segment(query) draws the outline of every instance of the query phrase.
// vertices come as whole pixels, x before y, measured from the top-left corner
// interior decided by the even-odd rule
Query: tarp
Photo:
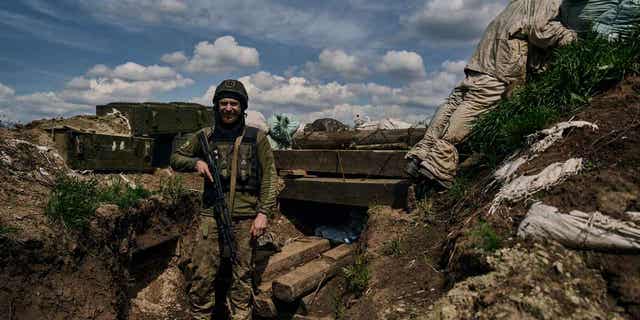
[[[407,129],[412,127],[412,124],[397,119],[387,118],[377,121],[371,121],[356,123],[355,128],[357,130],[380,130],[401,129]]]
[[[592,30],[610,40],[619,39],[624,39],[630,36],[634,30],[640,23],[640,0],[564,0],[561,6],[561,18],[566,25],[575,30],[582,33]]]
[[[268,119],[269,129],[269,139],[273,149],[287,149],[291,147],[293,139],[293,136],[300,126],[300,123],[295,116],[288,114],[274,114]]]

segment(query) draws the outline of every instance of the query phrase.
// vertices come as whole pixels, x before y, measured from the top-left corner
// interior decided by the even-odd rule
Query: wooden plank
[[[340,260],[334,260],[331,258],[325,257],[309,262],[274,280],[272,285],[273,295],[282,301],[291,302],[306,293],[311,291],[323,282],[336,274],[340,268],[351,260],[354,250],[353,246],[348,245],[344,245],[329,251],[341,251],[338,253],[328,253],[328,257],[339,257]],[[345,247],[342,246],[347,246],[349,254],[345,254]]]
[[[362,130],[356,131],[352,130],[335,132],[325,132],[319,131],[303,133],[298,133],[294,136],[293,145],[293,149],[348,149],[353,148],[358,145],[395,144],[401,143],[410,146],[415,144],[422,139],[426,131],[426,128],[411,128],[409,129],[377,130]]]
[[[339,176],[343,174],[348,175],[360,175],[372,177],[408,177],[404,170],[406,162],[404,158],[406,151],[380,150],[276,150],[274,153],[276,167],[281,171],[286,170],[304,169],[308,172],[313,172],[331,174]]]
[[[330,244],[329,240],[315,237],[307,237],[291,243],[283,247],[281,252],[275,254],[269,258],[268,263],[262,274],[263,282],[271,280],[278,273],[294,267],[318,257],[321,253],[330,249]]]
[[[285,188],[280,195],[280,199],[287,199],[346,205],[366,207],[373,205],[387,205],[396,208],[405,208],[407,204],[408,189],[410,184],[407,180],[397,179],[353,179],[331,178],[299,178],[297,179],[285,179]]]

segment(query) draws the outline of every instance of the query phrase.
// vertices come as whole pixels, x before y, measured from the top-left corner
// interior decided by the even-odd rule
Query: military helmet
[[[238,100],[240,103],[243,111],[247,109],[248,105],[248,95],[246,90],[244,86],[240,81],[232,79],[228,79],[222,81],[216,88],[214,96],[212,101],[214,106],[217,106],[219,100],[226,98],[232,98]]]

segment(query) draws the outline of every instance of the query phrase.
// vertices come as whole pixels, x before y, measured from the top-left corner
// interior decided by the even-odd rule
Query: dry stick
[[[321,287],[321,286],[326,278],[327,274],[325,271],[323,274],[323,276],[316,289],[314,292],[312,299],[309,306],[312,306],[315,302],[315,300],[319,291]]]

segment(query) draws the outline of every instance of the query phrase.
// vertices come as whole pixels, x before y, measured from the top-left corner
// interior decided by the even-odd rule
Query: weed
[[[178,176],[173,176],[171,177],[165,178],[160,181],[160,187],[158,192],[162,197],[170,200],[174,203],[177,203],[187,192],[187,191],[184,185],[184,181],[182,177]]]
[[[462,200],[465,196],[467,192],[468,186],[468,181],[465,177],[461,176],[457,176],[454,181],[451,187],[447,192],[449,198],[453,200],[458,201]]]
[[[368,285],[370,279],[370,275],[368,267],[368,262],[366,256],[363,254],[358,254],[355,258],[355,260],[353,264],[342,269],[346,280],[347,291],[355,294],[360,297],[364,292]]]
[[[14,233],[17,232],[17,229],[13,227],[4,226],[0,225],[0,238],[5,238]]]
[[[574,113],[594,96],[619,81],[627,74],[640,72],[639,62],[640,54],[640,37],[631,37],[624,41],[611,42],[593,35],[589,35],[580,41],[554,51],[552,61],[547,70],[537,75],[530,76],[526,85],[516,90],[510,98],[502,100],[493,111],[486,113],[478,119],[468,142],[473,151],[482,153],[495,163],[524,145],[526,135],[542,129],[560,117],[569,115]]]
[[[85,226],[89,218],[93,215],[99,204],[98,199],[100,193],[97,180],[95,179],[84,180],[74,176],[60,175],[56,177],[55,183],[45,210],[45,214],[54,220],[60,222],[67,228],[77,229]]]
[[[431,216],[433,213],[433,200],[430,198],[426,199],[424,199],[418,200],[416,204],[418,209],[426,216]]]
[[[117,178],[116,179],[112,179],[108,185],[102,188],[99,198],[99,202],[116,204],[120,209],[127,209],[132,207],[141,199],[148,198],[152,193],[140,185],[136,184],[133,186],[121,179]]]
[[[402,246],[401,240],[400,238],[397,238],[390,240],[385,243],[382,249],[382,254],[386,256],[398,257],[399,256],[404,252]]]
[[[488,252],[492,252],[498,249],[502,246],[502,239],[495,231],[490,224],[484,221],[481,221],[476,228],[472,230],[471,235],[475,241],[475,247],[484,251]]]

